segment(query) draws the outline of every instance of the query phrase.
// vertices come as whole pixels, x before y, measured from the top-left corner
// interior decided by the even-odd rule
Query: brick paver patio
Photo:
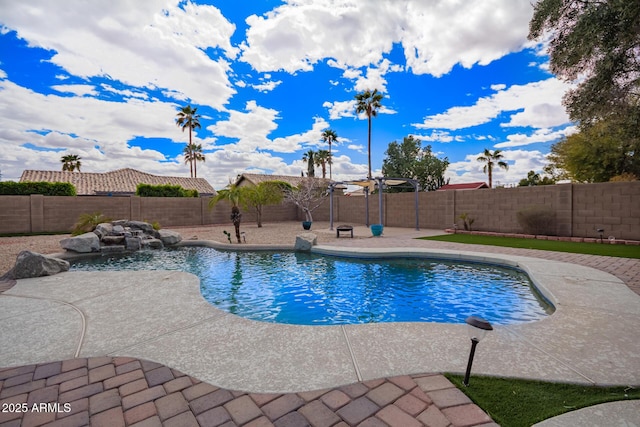
[[[497,426],[490,417],[441,375],[419,375],[394,377],[357,383],[331,389],[287,394],[257,394],[219,388],[157,363],[126,357],[98,357],[74,359],[43,364],[0,369],[0,426],[54,426],[59,427],[90,426],[175,426],[179,427],[198,426],[233,426],[262,427],[311,426],[315,427],[372,426],[410,427],[429,426]]]

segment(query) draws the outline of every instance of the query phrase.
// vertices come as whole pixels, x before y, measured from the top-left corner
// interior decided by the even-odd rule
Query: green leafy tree
[[[328,143],[329,147],[329,179],[332,179],[332,144],[336,142],[338,137],[337,133],[333,130],[329,129],[325,129],[322,134],[322,140],[327,143]]]
[[[372,179],[371,156],[371,139],[372,117],[376,117],[378,109],[382,108],[381,101],[384,96],[375,89],[374,91],[367,90],[362,93],[355,95],[356,103],[356,113],[360,114],[364,113],[368,119],[368,179]]]
[[[477,161],[484,163],[483,172],[488,174],[488,178],[489,184],[489,188],[492,188],[492,180],[493,170],[495,166],[497,166],[505,170],[508,170],[508,164],[502,160],[504,157],[500,150],[496,150],[492,152],[488,149],[485,148],[483,154],[477,158]]]
[[[266,182],[261,182],[254,186],[240,187],[240,201],[245,209],[253,209],[256,213],[256,220],[258,228],[262,227],[262,215],[264,206],[280,204],[284,198],[283,188],[287,188],[288,184],[283,182],[275,181],[264,181]]]
[[[331,165],[332,161],[330,152],[327,150],[319,150],[315,153],[315,157],[314,159],[316,166],[321,167],[322,173],[322,178],[325,179],[326,177],[326,168],[327,164]]]
[[[630,139],[625,129],[617,125],[615,121],[603,120],[588,128],[565,138],[553,145],[549,156],[550,166],[563,171],[565,178],[578,182],[605,182],[616,176],[624,174],[631,174],[640,177],[640,158],[637,153],[640,153],[640,139]]]
[[[640,2],[636,0],[541,0],[534,3],[534,11],[529,30],[529,39],[536,40],[547,34],[551,36],[549,44],[550,70],[559,77],[569,81],[575,81],[580,77],[580,83],[565,95],[564,102],[572,119],[587,127],[601,119],[614,116],[634,117],[627,125],[636,135],[640,131],[638,127],[640,86]]]
[[[70,172],[76,171],[80,172],[81,164],[81,157],[78,155],[69,154],[71,155],[65,155],[61,157],[62,167],[62,171],[72,171]]]
[[[204,162],[206,159],[204,154],[203,149],[201,144],[188,144],[184,149],[183,154],[184,152],[185,162],[186,163],[188,162],[193,165],[193,173],[192,177],[197,178],[197,162],[200,161]]]
[[[518,186],[526,186],[549,185],[557,183],[552,177],[545,176],[541,177],[540,174],[536,173],[536,172],[532,170],[528,172],[527,177],[520,180]]]
[[[302,160],[306,163],[307,163],[307,177],[311,177],[311,178],[315,177],[315,151],[311,150],[309,150],[309,151],[303,154]]]
[[[189,105],[185,106],[178,110],[176,121],[176,125],[181,128],[184,133],[185,128],[189,130],[189,142],[187,146],[187,153],[190,159],[189,161],[190,167],[190,176],[194,178],[194,164],[193,157],[190,152],[191,147],[193,147],[192,136],[192,132],[194,129],[201,128],[199,120],[201,116],[197,112],[197,108],[193,108]]]
[[[426,191],[432,191],[437,189],[446,183],[444,174],[449,164],[448,158],[440,159],[433,154],[430,144],[422,148],[420,139],[409,136],[404,138],[402,143],[394,142],[390,143],[385,153],[386,157],[383,161],[382,172],[385,177],[409,178],[418,180],[420,187]],[[413,191],[413,188],[405,187],[391,187],[388,191],[392,192]]]

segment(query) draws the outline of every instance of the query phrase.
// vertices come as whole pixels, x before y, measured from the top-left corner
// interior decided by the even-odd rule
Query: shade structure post
[[[366,221],[366,225],[368,228],[370,224],[369,221],[369,206],[368,201],[369,189],[368,187],[364,187],[365,203]]]
[[[383,222],[383,178],[378,177],[376,180],[378,182],[379,202],[379,224],[384,225]]]
[[[334,189],[334,185],[333,183],[329,185],[330,201],[330,230],[333,230],[333,201]]]

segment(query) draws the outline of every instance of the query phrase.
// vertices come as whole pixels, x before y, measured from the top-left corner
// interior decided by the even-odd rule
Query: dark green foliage
[[[390,143],[385,153],[386,157],[383,161],[382,172],[385,177],[398,178],[408,178],[417,180],[421,189],[425,191],[433,191],[446,184],[444,173],[449,164],[448,158],[440,159],[433,154],[430,144],[422,148],[421,141],[412,136],[404,137],[402,144],[395,141]],[[391,192],[404,192],[415,191],[412,185],[391,187],[386,191]]]
[[[530,186],[547,185],[551,185],[556,183],[555,178],[546,176],[541,177],[540,174],[536,173],[536,172],[532,170],[528,172],[527,178],[521,179],[518,185],[521,186]]]
[[[23,195],[40,194],[50,196],[76,196],[76,190],[72,183],[53,182],[19,182],[7,181],[5,182],[0,182],[0,195]]]
[[[509,427],[528,427],[541,421],[573,410],[606,402],[635,399],[640,399],[640,390],[630,387],[601,387],[571,384],[553,383],[539,381],[477,376],[472,376],[467,387],[462,386],[463,376],[447,374],[447,378],[493,418],[495,422],[502,426]]]
[[[518,223],[522,228],[526,234],[541,235],[555,235],[555,212],[552,210],[539,205],[521,210],[516,213]]]
[[[178,185],[160,185],[138,184],[136,191],[136,195],[143,197],[199,197],[197,190],[185,189]]]
[[[578,121],[584,125],[629,109],[638,111],[637,92],[640,87],[638,76],[640,72],[640,63],[638,56],[638,46],[640,42],[640,3],[636,0],[541,0],[534,4],[534,14],[530,23],[529,39],[540,39],[547,30],[551,35],[549,47],[551,72],[568,81],[572,81],[580,77],[580,82],[575,89],[569,90],[564,100],[572,120]]]

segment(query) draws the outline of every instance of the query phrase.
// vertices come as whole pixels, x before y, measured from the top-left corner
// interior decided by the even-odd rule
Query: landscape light
[[[487,332],[493,330],[493,328],[489,322],[482,318],[477,316],[469,316],[465,321],[468,325],[468,331],[472,344],[465,375],[463,382],[465,386],[469,386],[469,379],[473,360],[477,344],[483,339]]]

